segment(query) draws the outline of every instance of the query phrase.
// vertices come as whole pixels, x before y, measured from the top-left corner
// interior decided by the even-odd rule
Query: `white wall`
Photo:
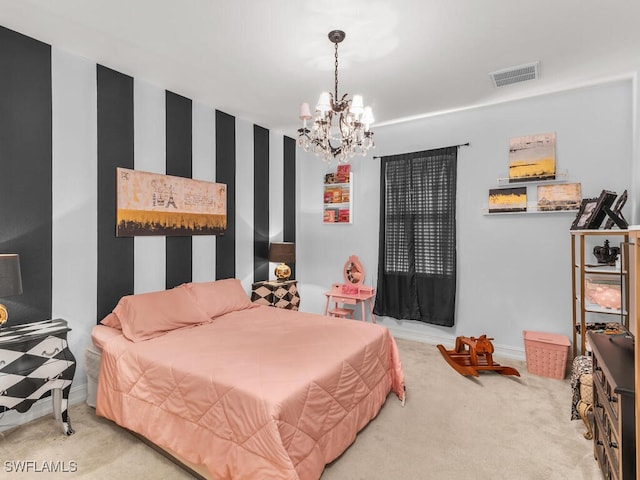
[[[485,333],[495,338],[494,343],[501,354],[523,357],[522,330],[534,330],[566,334],[571,339],[571,274],[569,228],[576,213],[509,215],[484,216],[489,189],[496,187],[497,178],[508,176],[508,138],[529,134],[557,132],[556,164],[558,170],[568,170],[569,181],[582,183],[583,198],[597,196],[603,188],[619,192],[631,188],[632,158],[632,81],[619,82],[437,116],[375,129],[376,157],[467,143],[471,146],[459,148],[457,192],[458,279],[456,323],[452,328],[434,326],[415,321],[382,318],[378,322],[389,326],[395,335],[427,341],[451,344],[457,335],[475,336]],[[376,159],[359,157],[352,161],[354,176],[354,225],[323,225],[321,221],[321,180],[327,168],[320,160],[298,150],[299,186],[301,194],[299,215],[297,277],[301,284],[302,310],[320,312],[324,305],[323,291],[333,282],[340,282],[343,263],[351,253],[359,256],[367,272],[366,284],[375,285],[377,276],[380,162]]]
[[[250,292],[253,280],[254,266],[254,225],[253,212],[254,196],[253,183],[254,161],[253,124],[241,119],[236,119],[236,184],[235,197],[236,203],[236,266],[236,278],[240,279],[246,291]]]
[[[52,85],[53,163],[52,206],[53,211],[52,240],[53,255],[52,290],[52,318],[65,318],[72,330],[68,336],[69,346],[77,360],[74,389],[81,392],[86,382],[83,352],[90,343],[91,328],[95,325],[97,298],[97,219],[96,211],[97,199],[97,119],[96,64],[53,48],[52,53]],[[30,410],[32,416],[39,415]]]
[[[159,174],[166,174],[166,90],[134,78],[133,82],[134,106],[134,169]],[[163,290],[166,284],[166,240],[164,236],[136,236],[134,240],[134,293],[142,293]]]
[[[193,101],[192,108],[192,132],[192,142],[193,147],[192,154],[192,178],[208,181],[216,181],[215,142],[215,110]],[[197,235],[192,237],[192,278],[194,282],[203,282],[215,280],[216,256],[216,236],[204,235]]]

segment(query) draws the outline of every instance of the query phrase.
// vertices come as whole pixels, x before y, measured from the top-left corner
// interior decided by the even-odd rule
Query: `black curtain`
[[[457,146],[381,158],[380,229],[377,294],[374,309],[375,314],[400,319],[410,319],[447,327],[454,326],[456,286],[456,188]]]

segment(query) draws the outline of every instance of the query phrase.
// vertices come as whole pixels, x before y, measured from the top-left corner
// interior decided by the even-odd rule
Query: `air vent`
[[[539,62],[534,62],[536,63],[526,64],[489,73],[494,87],[501,87],[512,84],[540,78],[539,77]]]

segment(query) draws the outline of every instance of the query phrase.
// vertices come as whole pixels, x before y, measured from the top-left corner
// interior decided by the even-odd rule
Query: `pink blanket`
[[[404,398],[404,377],[396,345],[386,326],[267,307],[260,307],[228,313],[207,324],[179,329],[147,341],[132,343],[116,330],[100,325],[94,328],[94,342],[103,349],[96,413],[146,437],[161,447],[173,450],[191,462],[205,465],[215,479],[318,479],[326,464],[338,457],[355,439],[356,433],[375,417],[391,391]]]

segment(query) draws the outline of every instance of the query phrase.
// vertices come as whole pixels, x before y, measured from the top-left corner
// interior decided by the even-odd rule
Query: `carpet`
[[[582,436],[584,429],[582,421],[570,421],[571,391],[569,380],[557,380],[529,374],[524,362],[496,358],[498,362],[518,369],[522,377],[501,376],[495,373],[481,373],[478,378],[463,377],[446,363],[434,345],[401,339],[397,340],[406,376],[407,400],[404,408],[394,394],[390,395],[378,416],[360,432],[355,442],[337,459],[325,468],[321,480],[392,480],[397,479],[452,480],[456,479],[581,480],[601,479],[601,475],[593,455],[593,443]],[[76,433],[70,437],[63,436],[60,424],[49,416],[0,433],[0,477],[8,479],[63,479],[190,479],[190,475],[129,433],[107,420],[95,416],[94,410],[84,404],[70,407],[71,422]]]

